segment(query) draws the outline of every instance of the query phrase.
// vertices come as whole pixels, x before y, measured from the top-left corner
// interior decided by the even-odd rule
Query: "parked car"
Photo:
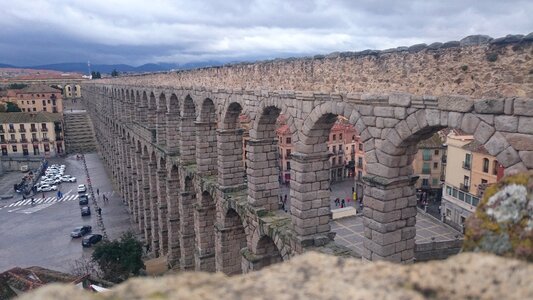
[[[88,190],[87,189],[85,184],[81,184],[80,186],[79,184],[77,191],[78,189],[78,193],[84,193]]]
[[[63,175],[65,176],[61,177],[61,180],[64,182],[76,182],[76,178],[72,176],[68,175]]]
[[[88,206],[84,206],[82,207],[81,208],[81,216],[90,216],[91,214],[90,207]]]
[[[37,189],[38,192],[42,192],[55,191],[57,190],[57,186],[54,185],[44,184],[40,186]]]
[[[101,234],[91,234],[89,235],[88,235],[82,239],[82,246],[85,247],[90,247],[95,244],[101,241],[103,237],[102,236]]]
[[[88,205],[89,201],[89,198],[87,194],[80,194],[79,197],[79,205]]]
[[[79,226],[75,228],[74,229],[71,233],[70,235],[74,238],[81,237],[91,232],[92,231],[92,227],[88,225],[83,225],[85,226]]]

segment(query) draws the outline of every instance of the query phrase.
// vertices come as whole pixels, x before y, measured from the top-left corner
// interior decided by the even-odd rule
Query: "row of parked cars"
[[[57,191],[57,185],[63,182],[76,182],[76,178],[70,175],[66,175],[64,174],[66,166],[64,165],[59,165],[55,164],[50,166],[46,169],[45,174],[41,177],[41,181],[36,184],[36,190],[40,192]]]
[[[75,228],[71,233],[71,238],[82,238],[82,247],[90,247],[95,244],[101,241],[103,237],[101,234],[92,234],[92,227],[88,225],[83,225]],[[89,195],[85,192],[87,192],[87,188],[85,184],[82,184],[77,187],[78,195],[79,205],[81,205],[81,216],[90,216],[91,214],[89,203]]]
[[[103,237],[101,234],[92,234],[92,227],[89,225],[82,225],[84,226],[79,226],[75,228],[74,229],[71,233],[71,237],[74,238],[82,238],[82,246],[85,247],[90,247],[94,244],[95,244],[101,241]]]

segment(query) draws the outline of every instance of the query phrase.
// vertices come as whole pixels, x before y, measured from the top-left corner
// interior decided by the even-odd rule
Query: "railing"
[[[467,192],[469,192],[469,188],[470,188],[469,186],[462,183],[460,185],[460,190]]]
[[[15,133],[15,129],[10,128],[9,130],[8,128],[8,132],[11,133]]]
[[[39,139],[37,138],[32,138],[31,141],[34,142],[39,142]]]
[[[26,132],[26,128],[19,128],[19,132],[21,133],[25,133]]]
[[[471,170],[471,166],[470,162],[467,162],[463,161],[462,165],[463,169],[470,170]]]
[[[0,144],[6,144],[7,142],[7,140],[3,139],[1,141],[0,139]]]
[[[32,132],[37,132],[37,128],[33,127],[29,130]]]
[[[29,141],[25,138],[21,138],[20,141],[22,143],[26,143]]]
[[[48,128],[47,127],[43,127],[42,126],[41,131],[46,131],[44,132],[48,131]]]
[[[42,141],[46,142],[50,141],[49,138],[45,137],[47,138],[42,138]]]
[[[17,140],[15,139],[11,139],[7,142],[12,143],[17,143]]]
[[[4,129],[2,128],[4,127],[0,127],[0,133],[5,133]]]

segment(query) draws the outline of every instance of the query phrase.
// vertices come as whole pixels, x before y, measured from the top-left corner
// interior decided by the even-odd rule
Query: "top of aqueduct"
[[[119,85],[153,87],[176,87],[197,90],[277,91],[287,93],[302,91],[323,94],[337,94],[342,97],[360,93],[374,94],[403,93],[433,96],[456,94],[478,98],[501,98],[512,97],[533,98],[533,33],[526,35],[509,35],[505,37],[494,39],[490,37],[478,35],[466,37],[460,41],[452,41],[444,43],[422,44],[385,50],[367,50],[359,52],[335,52],[328,55],[317,55],[313,57],[280,59],[250,63],[241,63],[183,71],[132,76],[110,79],[95,80],[93,83]]]

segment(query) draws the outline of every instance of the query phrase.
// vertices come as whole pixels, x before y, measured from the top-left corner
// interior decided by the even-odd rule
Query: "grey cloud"
[[[304,0],[206,1],[139,0],[121,1],[101,0],[83,1],[42,0],[38,1],[13,1],[0,12],[1,62],[23,64],[92,60],[96,63],[123,63],[136,64],[165,60],[179,63],[209,59],[233,60],[331,52],[372,48],[379,49],[422,42],[444,41],[458,39],[470,34],[486,34],[496,37],[511,33],[527,33],[533,30],[533,2],[524,0],[508,1],[469,1],[465,0],[429,1],[340,0],[336,1],[319,0],[311,1]]]

